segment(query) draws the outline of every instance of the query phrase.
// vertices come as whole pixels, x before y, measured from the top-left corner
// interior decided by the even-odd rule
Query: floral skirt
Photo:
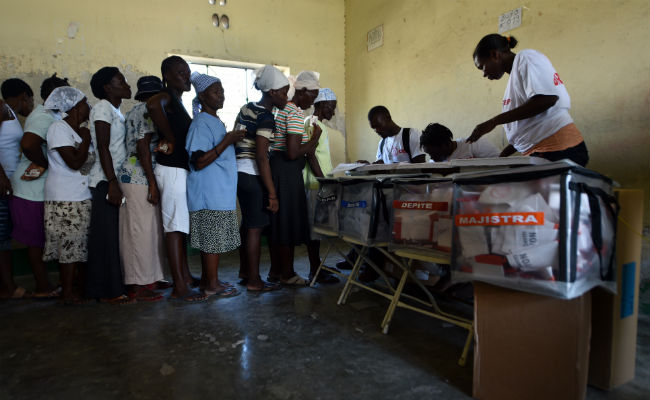
[[[190,230],[191,246],[204,252],[218,254],[223,253],[237,249],[241,245],[237,213],[236,210],[219,211],[217,210],[199,210],[190,212]]]
[[[57,260],[61,263],[87,262],[87,248],[91,209],[91,199],[81,201],[46,201],[44,207],[45,237],[46,238],[43,259],[44,261]]]

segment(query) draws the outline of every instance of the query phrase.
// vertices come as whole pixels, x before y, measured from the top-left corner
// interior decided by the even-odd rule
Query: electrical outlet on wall
[[[498,32],[503,33],[514,29],[521,26],[522,18],[522,7],[509,11],[499,16],[499,23]]]

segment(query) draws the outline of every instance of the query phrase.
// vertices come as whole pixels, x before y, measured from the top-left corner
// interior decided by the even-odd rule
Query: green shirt
[[[316,124],[320,127],[322,131],[316,150],[315,154],[322,172],[326,176],[333,170],[330,153],[329,137],[328,132],[330,128],[325,125],[320,121],[316,121]],[[307,189],[318,189],[319,184],[309,165],[307,164],[303,171],[304,182]],[[308,138],[311,138],[313,128],[310,124],[310,118],[307,118],[304,123]]]

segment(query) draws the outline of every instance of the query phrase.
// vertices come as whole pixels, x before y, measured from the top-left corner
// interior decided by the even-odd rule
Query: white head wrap
[[[308,90],[315,90],[320,89],[319,80],[319,73],[314,71],[302,71],[296,76],[291,75],[289,78],[290,88],[288,92],[288,99],[293,99],[296,90],[305,88]]]
[[[191,75],[190,80],[194,88],[196,93],[196,97],[192,100],[192,104],[193,114],[195,116],[201,111],[201,107],[200,102],[198,98],[198,94],[203,92],[209,87],[215,83],[220,83],[221,81],[219,78],[205,74],[199,73],[195,71]]]
[[[296,77],[294,86],[296,90],[305,88],[308,90],[316,90],[320,89],[319,78],[320,73],[313,71],[301,71]]]
[[[337,99],[334,93],[331,89],[327,88],[321,88],[317,97],[314,102],[315,103],[326,101],[336,101]]]
[[[256,78],[254,84],[257,89],[263,92],[267,92],[270,90],[276,90],[288,85],[289,85],[289,81],[285,75],[281,71],[275,67],[270,65],[266,65],[255,71]]]
[[[84,93],[77,89],[69,86],[55,88],[44,102],[44,108],[50,110],[57,110],[60,115],[60,118],[64,118],[68,115],[65,113],[70,110],[86,97]]]

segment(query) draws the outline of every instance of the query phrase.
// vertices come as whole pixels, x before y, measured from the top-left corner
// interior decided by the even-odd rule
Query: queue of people
[[[261,100],[242,105],[233,130],[229,133],[217,113],[223,106],[225,95],[220,79],[191,71],[182,57],[170,56],[161,62],[161,78],[148,75],[137,80],[136,104],[125,116],[120,109],[123,100],[131,98],[131,88],[117,67],[103,67],[93,75],[89,85],[99,102],[91,108],[86,95],[55,75],[43,81],[40,94],[44,104],[34,107],[32,88],[17,77],[3,82],[0,112],[0,298],[59,298],[64,304],[79,304],[94,300],[115,304],[162,300],[161,290],[172,288],[169,300],[200,303],[213,296],[229,297],[240,293],[235,286],[218,278],[220,254],[239,249],[241,285],[251,292],[275,291],[283,285],[305,286],[320,265],[319,237],[311,232],[310,220],[315,204],[319,178],[332,170],[326,121],[333,117],[338,99],[330,89],[321,88],[318,73],[308,70],[289,78],[269,64],[256,71],[255,87],[262,92]],[[397,125],[386,106],[374,106],[368,113],[369,126],[380,136],[375,163],[426,162],[427,153],[433,163],[458,158],[509,156],[515,152],[554,160],[568,158],[584,166],[589,156],[583,139],[569,114],[570,99],[562,81],[546,56],[532,49],[514,53],[517,39],[494,34],[483,37],[473,54],[474,64],[490,80],[509,74],[502,113],[476,126],[470,137],[454,140],[451,130],[436,122],[422,130]],[[26,245],[36,284],[33,294],[16,285],[12,277],[11,238]],[[303,278],[294,271],[294,247],[307,244],[311,276]],[[501,151],[481,137],[499,125],[503,125],[510,145]],[[188,234],[191,246],[200,250],[202,270],[200,279],[191,275],[187,258]],[[260,273],[262,235],[268,235],[271,267],[265,280]],[[45,261],[57,260],[60,267],[60,289],[49,281]],[[180,97],[194,85],[193,117],[185,110]],[[324,271],[315,279],[322,283],[337,283],[336,277]],[[166,258],[172,282],[163,280]],[[23,131],[16,114],[27,117]],[[313,106],[313,115],[304,115]],[[237,201],[242,219],[238,220]]]

